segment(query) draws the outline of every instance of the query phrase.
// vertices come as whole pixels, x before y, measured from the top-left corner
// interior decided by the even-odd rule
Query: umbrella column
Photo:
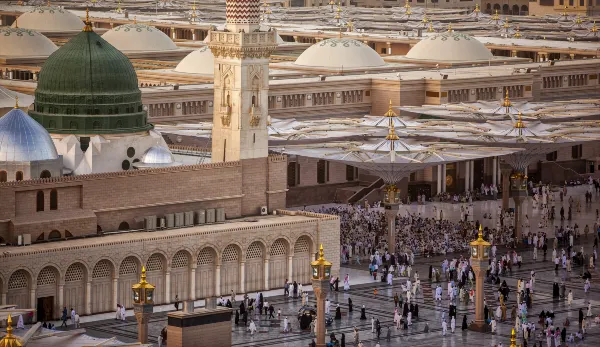
[[[396,224],[395,224],[397,213],[398,215],[400,200],[400,191],[395,184],[389,184],[386,189],[386,193],[384,199],[385,215],[388,228],[388,249],[390,253],[394,253],[396,250]]]
[[[509,208],[510,186],[510,178],[512,171],[512,167],[507,164],[501,164],[502,184],[502,210],[505,211]]]
[[[516,243],[522,242],[522,229],[520,221],[521,219],[521,208],[522,202],[526,199],[527,195],[527,177],[521,172],[519,171],[511,176],[511,183],[510,187],[511,192],[515,205],[515,239]]]

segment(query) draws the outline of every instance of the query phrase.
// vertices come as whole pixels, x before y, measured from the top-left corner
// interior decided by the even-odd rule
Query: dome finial
[[[503,107],[507,107],[507,108],[512,106],[512,102],[511,104],[509,97],[509,92],[507,88],[505,95],[504,101],[502,105]]]
[[[514,126],[514,128],[519,129],[521,129],[525,128],[525,125],[522,120],[522,114],[520,111],[518,114],[518,119]]]
[[[386,135],[386,140],[392,141],[396,141],[400,140],[400,139],[396,133],[394,128],[391,124],[389,127],[389,131],[387,137]]]
[[[90,21],[89,14],[89,8],[86,8],[86,14],[85,25],[83,31],[86,32],[93,32],[93,29]]]
[[[18,109],[19,108],[18,99],[19,99],[17,95],[15,95],[15,104],[14,109]]]
[[[598,32],[598,28],[596,24],[596,22],[594,19],[593,25],[591,29],[591,32],[595,33]]]
[[[447,29],[448,32],[452,32],[453,31],[452,26],[449,22]]]
[[[431,22],[429,22],[429,26],[428,27],[427,32],[433,32],[435,31],[433,27]]]
[[[23,345],[22,344],[17,337],[12,334],[13,329],[12,326],[12,318],[10,314],[8,314],[7,321],[6,335],[0,341],[0,346],[13,347],[20,347]]]
[[[383,115],[386,117],[397,117],[397,115],[393,110],[392,105],[392,101],[390,98],[389,103],[388,111]]]

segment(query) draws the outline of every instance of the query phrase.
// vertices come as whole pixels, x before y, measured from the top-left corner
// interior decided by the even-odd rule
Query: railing
[[[379,179],[375,181],[368,186],[363,188],[357,192],[348,199],[348,203],[352,204],[356,203],[362,199],[368,194],[375,189],[379,189],[383,187],[384,183],[383,179],[379,178]]]

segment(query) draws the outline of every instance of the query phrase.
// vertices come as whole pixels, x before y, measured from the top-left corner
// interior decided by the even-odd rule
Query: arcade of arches
[[[144,262],[147,272],[147,280],[156,286],[155,304],[172,303],[177,295],[180,300],[195,300],[210,297],[230,294],[232,290],[237,293],[248,293],[282,287],[286,279],[303,283],[310,283],[310,262],[315,251],[314,243],[309,236],[302,236],[291,242],[281,237],[269,244],[256,240],[243,248],[237,244],[229,244],[220,251],[212,246],[204,246],[197,253],[186,249],[180,249],[171,254],[157,252],[150,254]],[[0,279],[1,304],[14,304],[18,307],[34,307],[38,308],[37,321],[57,319],[63,306],[74,309],[81,314],[89,314],[112,311],[118,303],[128,308],[132,307],[131,286],[139,281],[142,261],[137,256],[129,255],[119,261],[103,258],[90,265],[80,261],[74,261],[66,266],[48,265],[35,274],[24,268],[17,269],[8,276]]]

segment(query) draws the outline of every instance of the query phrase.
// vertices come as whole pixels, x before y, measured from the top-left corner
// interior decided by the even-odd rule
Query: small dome
[[[178,72],[196,74],[201,74],[214,75],[214,57],[209,47],[205,46],[188,54],[176,67],[174,70]]]
[[[177,46],[169,37],[157,28],[143,24],[134,23],[121,25],[103,34],[102,37],[104,39],[116,48],[123,52],[158,51],[163,51],[176,50]]]
[[[20,109],[13,109],[0,118],[0,162],[31,162],[58,159],[57,151],[49,134],[42,126]]]
[[[294,64],[299,66],[316,67],[335,68],[339,69],[344,68],[355,68],[376,67],[385,66],[385,63],[379,54],[370,47],[362,42],[353,39],[345,38],[330,38],[314,44],[303,52],[296,60]]]
[[[84,23],[79,17],[69,11],[59,7],[51,6],[40,6],[32,9],[28,12],[24,13],[18,17],[18,20],[11,26],[35,30],[42,32],[53,32],[76,31],[82,30]]]
[[[156,145],[151,147],[143,154],[141,162],[147,165],[159,166],[164,165],[170,165],[174,163],[174,158],[172,154],[168,148]]]
[[[443,61],[469,61],[490,60],[493,56],[483,43],[472,37],[464,34],[453,32],[445,32],[430,36],[416,44],[407,54],[406,58],[418,60]]]
[[[5,56],[10,56],[14,57],[19,56],[48,56],[58,49],[56,45],[49,39],[43,35],[33,30],[22,28],[2,27],[4,28],[0,28],[0,47],[6,47],[0,55]]]

